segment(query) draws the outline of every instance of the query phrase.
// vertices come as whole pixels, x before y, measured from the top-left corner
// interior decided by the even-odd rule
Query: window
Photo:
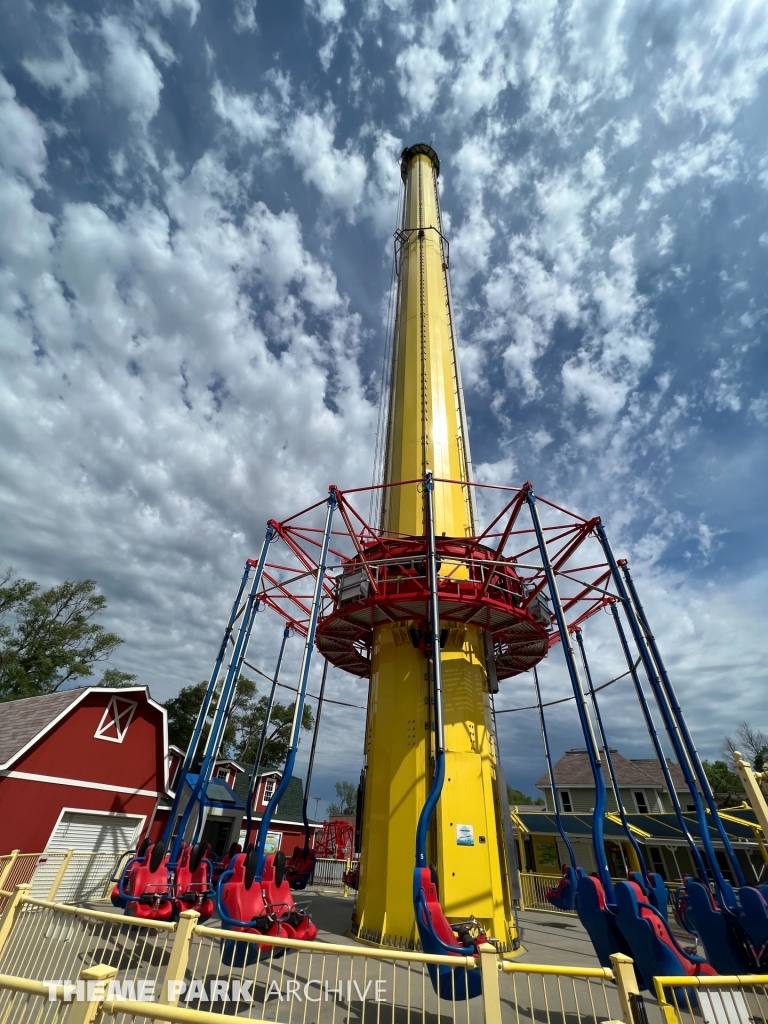
[[[654,846],[646,847],[649,854],[653,871],[654,871],[660,875],[665,882],[667,879],[667,874],[662,854],[660,849]]]
[[[649,809],[645,793],[642,791],[634,791],[633,794],[638,813],[645,814],[649,813]]]
[[[562,808],[563,812],[572,812],[573,809],[570,792],[565,790],[560,790],[560,796]]]
[[[112,696],[105,710],[98,728],[95,734],[95,738],[119,743],[123,741],[138,705],[137,702],[122,697]]]
[[[263,796],[263,803],[268,803],[272,796],[274,792],[275,788],[275,782],[274,778],[270,778],[265,781]]]
[[[226,780],[229,774],[229,770],[225,767],[220,767],[216,773],[216,778]]]

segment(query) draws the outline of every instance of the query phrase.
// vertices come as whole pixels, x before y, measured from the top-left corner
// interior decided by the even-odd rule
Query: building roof
[[[0,703],[0,765],[5,766],[13,760],[39,736],[46,731],[64,714],[85,695],[90,688],[86,687]]]
[[[287,788],[275,810],[274,819],[290,823],[303,823],[302,813],[303,797],[303,780],[293,776],[289,781]],[[247,772],[237,776],[233,788],[238,797],[245,803],[250,782],[250,776]],[[259,779],[276,774],[282,777],[282,772],[268,772],[260,773]],[[261,820],[261,809],[254,814],[254,820]],[[313,825],[313,819],[308,818],[309,822]]]
[[[610,753],[617,779],[620,787],[647,787],[667,790],[661,766],[655,759],[627,759],[619,752],[611,748]],[[594,787],[594,781],[586,748],[569,749],[556,763],[553,769],[556,786],[565,788],[572,787]],[[667,758],[667,763],[676,791],[683,791],[687,789],[682,772],[676,763]],[[550,788],[549,774],[545,773],[534,783],[538,789]],[[602,769],[606,784],[611,785],[607,765],[603,761]]]
[[[648,834],[648,839],[639,837],[640,843],[661,842],[683,845],[688,841],[675,815],[667,813],[628,814],[627,819],[630,825]],[[739,809],[735,815],[722,820],[726,832],[733,841],[743,844],[750,843],[756,845],[752,823],[756,821],[753,813]],[[535,835],[560,835],[555,815],[548,813],[543,815],[518,812],[517,817],[525,831]],[[561,817],[565,833],[573,838],[591,838],[593,830],[592,815],[586,814],[563,813]],[[621,825],[614,816],[604,818],[604,835],[613,840],[625,840],[626,836]],[[700,840],[701,832],[696,816],[693,812],[684,812],[683,817],[693,838]],[[707,824],[711,840],[716,847],[722,843],[711,816],[707,814]]]
[[[142,694],[149,704],[160,710],[165,721],[165,709],[150,698],[148,688],[144,686],[130,687],[90,687],[77,688],[29,698],[0,702],[0,768],[7,768],[22,754],[40,739],[90,693],[124,696],[131,694]]]

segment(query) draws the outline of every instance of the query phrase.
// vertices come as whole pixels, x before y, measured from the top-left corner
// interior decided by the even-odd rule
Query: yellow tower
[[[439,160],[431,146],[419,144],[402,152],[402,172],[405,188],[402,224],[396,235],[399,280],[393,350],[384,478],[386,483],[421,480],[429,470],[436,479],[434,498],[436,536],[460,538],[474,535],[472,500],[468,486],[438,480],[469,481],[468,441],[451,308],[447,245],[442,232],[438,188]],[[411,946],[418,944],[412,893],[416,825],[430,785],[433,740],[428,662],[424,653],[407,641],[407,630],[387,625],[375,628],[365,749],[366,765],[359,896],[357,906],[358,934],[362,939],[386,945]],[[451,621],[440,621],[450,637],[442,653],[446,760],[445,782],[429,838],[429,859],[437,866],[442,907],[451,921],[475,916],[505,952],[518,946],[511,905],[511,875],[507,851],[508,807],[494,742],[483,633],[476,627],[453,629]],[[384,490],[381,527],[390,536],[422,536],[425,530],[422,485],[413,483]]]

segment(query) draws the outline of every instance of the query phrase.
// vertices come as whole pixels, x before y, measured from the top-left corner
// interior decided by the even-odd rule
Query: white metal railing
[[[313,886],[321,888],[333,888],[340,889],[344,888],[343,875],[350,868],[355,868],[359,862],[355,859],[350,861],[333,858],[316,858],[313,874],[310,883]]]

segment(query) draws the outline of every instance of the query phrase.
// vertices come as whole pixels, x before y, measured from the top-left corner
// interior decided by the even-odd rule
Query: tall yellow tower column
[[[393,350],[385,471],[385,483],[422,479],[429,470],[436,478],[469,481],[468,443],[451,309],[447,261],[448,248],[442,233],[437,182],[440,162],[431,147],[417,144],[403,152],[402,170],[405,187],[402,225],[397,234],[399,281]],[[366,775],[357,920],[360,938],[387,945],[412,946],[418,943],[412,900],[416,824],[431,782],[433,743],[429,666],[425,654],[410,643],[403,628],[378,625],[374,634],[366,742]],[[485,662],[484,639],[480,628],[455,629],[453,641],[442,651],[446,756],[445,783],[431,830],[429,859],[437,866],[442,907],[449,919],[458,920],[474,915],[505,951],[517,945],[511,906],[510,877],[504,834],[505,795],[500,792]],[[424,536],[423,488],[414,483],[384,490],[381,527],[388,535]],[[435,486],[435,535],[462,538],[475,534],[469,487],[438,482]]]

